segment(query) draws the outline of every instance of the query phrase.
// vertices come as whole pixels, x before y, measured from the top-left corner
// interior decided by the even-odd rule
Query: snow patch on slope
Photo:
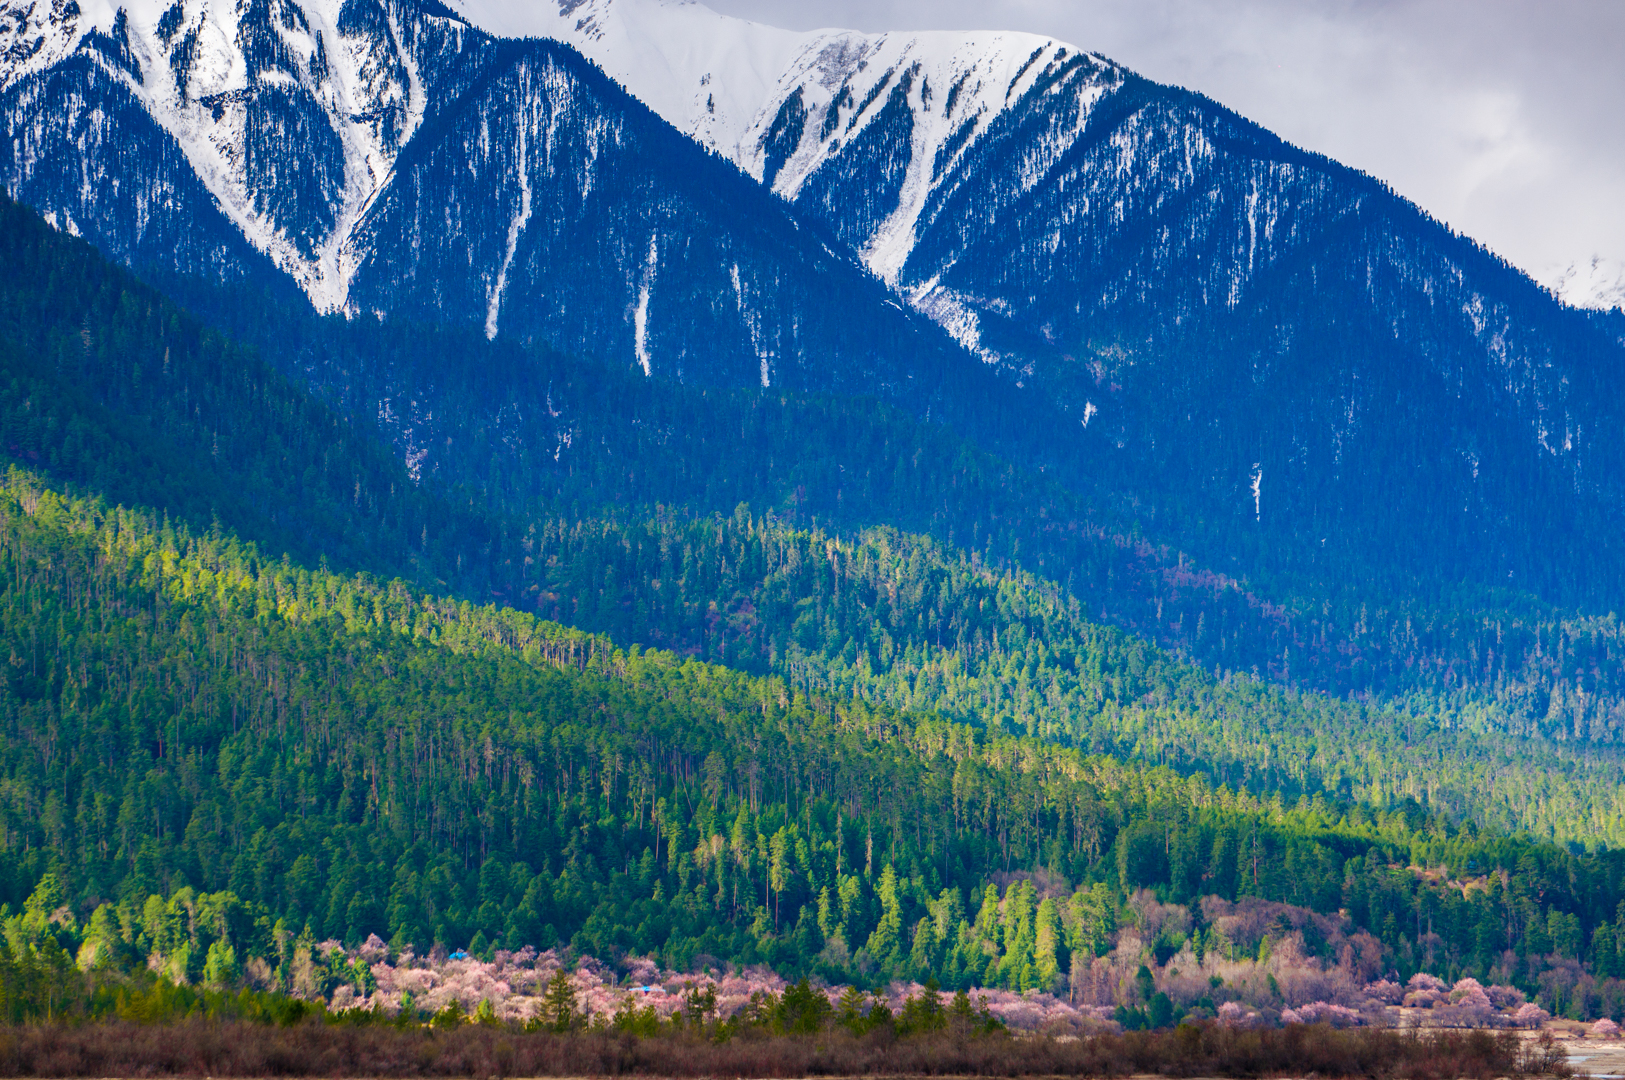
[[[996,364],[1003,359],[1000,355],[983,347],[981,340],[980,314],[969,298],[940,285],[936,277],[909,292],[910,305],[945,329],[961,346],[987,363]]]
[[[485,331],[488,340],[492,340],[497,336],[500,307],[507,285],[507,277],[516,253],[520,237],[532,214],[532,190],[529,180],[529,161],[527,132],[522,124],[518,129],[517,164],[517,175],[520,191],[520,204],[509,226],[504,256],[489,295]]]
[[[652,375],[651,354],[648,344],[648,329],[649,305],[657,274],[659,249],[657,236],[651,235],[649,249],[640,287],[638,300],[634,313],[634,353],[646,376]]]

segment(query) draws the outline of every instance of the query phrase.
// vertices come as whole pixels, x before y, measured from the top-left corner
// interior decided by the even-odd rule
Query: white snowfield
[[[397,26],[389,25],[392,48],[384,56],[372,41],[341,34],[336,27],[343,0],[303,0],[285,5],[272,22],[296,69],[272,68],[258,73],[259,85],[304,85],[320,102],[343,146],[343,188],[332,201],[336,223],[311,256],[303,252],[280,224],[257,206],[248,182],[245,147],[250,71],[238,41],[240,5],[191,0],[82,0],[77,17],[63,0],[6,0],[0,7],[0,90],[71,55],[92,30],[111,35],[122,13],[129,46],[142,73],[139,79],[110,65],[108,70],[140,99],[148,113],[177,140],[196,174],[249,241],[293,277],[321,311],[340,310],[358,258],[346,245],[355,226],[389,176],[394,157],[424,116],[425,94]],[[172,59],[182,46],[194,49],[184,93],[173,71]],[[398,138],[387,140],[379,116],[393,110],[399,117]]]
[[[899,209],[875,231],[862,253],[871,270],[893,285],[913,248],[915,222],[933,187],[938,152],[952,137],[960,154],[1004,111],[1016,105],[1057,58],[1077,54],[1077,48],[1045,37],[1017,32],[934,32],[870,34],[840,29],[793,32],[719,14],[692,0],[448,0],[451,7],[475,25],[504,37],[550,37],[577,48],[668,122],[761,181],[767,169],[765,138],[784,104],[799,92],[811,133],[773,179],[774,192],[793,201],[809,177],[868,126],[909,71],[907,99],[914,116],[912,154]],[[841,109],[837,124],[824,123],[832,106]]]

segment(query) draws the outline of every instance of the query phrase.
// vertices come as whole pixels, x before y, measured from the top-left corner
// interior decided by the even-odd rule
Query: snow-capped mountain
[[[698,384],[815,390],[885,397],[989,439],[985,414],[1035,463],[1077,483],[1109,483],[1189,548],[1286,573],[1312,572],[1327,551],[1399,570],[1625,596],[1625,555],[1607,554],[1625,533],[1625,349],[1609,319],[1578,311],[1364,175],[1295,148],[1199,95],[1153,83],[1072,45],[1019,34],[798,34],[761,27],[672,0],[560,0],[511,10],[474,0],[246,0],[217,9],[205,0],[5,0],[0,5],[0,175],[9,193],[137,268],[297,285],[321,310],[460,323]]]
[[[1596,256],[1589,260],[1551,268],[1541,279],[1564,303],[1574,307],[1597,310],[1625,309],[1625,262]]]
[[[969,359],[929,323],[906,313],[844,250],[757,184],[674,131],[570,48],[551,41],[495,39],[432,0],[255,0],[217,6],[204,0],[130,0],[81,8],[69,0],[9,0],[0,21],[0,113],[9,135],[0,165],[8,193],[130,264],[171,273],[291,281],[321,310],[462,321],[693,382],[924,393]]]
[[[1208,493],[1217,517],[1315,533],[1314,544],[1463,552],[1492,578],[1525,572],[1582,532],[1580,505],[1600,496],[1615,519],[1625,507],[1625,462],[1613,376],[1625,358],[1601,325],[1565,311],[1528,277],[1442,227],[1371,178],[1294,147],[1199,95],[1149,82],[1074,45],[1017,34],[781,33],[672,0],[565,0],[508,13],[492,0],[458,0],[473,21],[510,18],[504,30],[554,36],[577,46],[680,129],[726,155],[792,205],[836,234],[906,301],[972,350],[1075,418],[1080,430],[1142,461],[1146,489],[1175,474]]]
[[[1020,166],[1015,184],[1032,184],[1082,134],[1092,107],[1123,80],[1125,72],[1104,58],[1040,36],[1016,32],[942,32],[866,34],[845,29],[795,33],[717,14],[692,0],[567,0],[517,7],[485,0],[450,0],[471,21],[501,34],[548,36],[574,45],[679,130],[731,160],[782,197],[827,221],[881,279],[897,285],[915,245],[920,215],[936,192],[953,183],[955,165],[973,144],[1006,114],[1044,113],[1055,121]],[[914,304],[975,349],[977,317],[952,291],[915,287],[909,291]]]

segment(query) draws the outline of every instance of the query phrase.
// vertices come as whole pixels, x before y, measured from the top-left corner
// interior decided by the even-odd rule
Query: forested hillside
[[[1108,946],[1128,891],[1150,887],[1171,902],[1256,896],[1350,916],[1380,936],[1386,965],[1507,976],[1506,950],[1533,975],[1548,954],[1613,962],[1614,910],[1625,897],[1625,859],[1478,835],[1406,804],[1389,813],[1313,798],[1292,805],[1030,739],[818,694],[661,653],[616,650],[607,641],[505,610],[423,597],[400,585],[292,567],[226,535],[197,536],[139,513],[66,498],[13,471],[0,506],[3,636],[11,657],[3,721],[5,887],[17,905],[51,872],[62,901],[114,955],[121,936],[156,934],[165,897],[216,907],[177,973],[196,978],[222,934],[238,956],[276,956],[278,927],[356,941],[373,932],[404,945],[572,944],[586,951],[657,953],[684,967],[694,954],[856,978],[933,974],[948,985],[1046,986]],[[1486,876],[1486,887],[1463,890],[1449,876]],[[1410,867],[1445,867],[1443,880]]]
[[[3,234],[13,284],[4,294],[10,405],[0,428],[12,456],[117,503],[155,507],[202,534],[215,522],[269,551],[342,571],[366,570],[477,601],[494,600],[597,633],[784,679],[797,689],[836,693],[1148,761],[1262,792],[1325,793],[1383,804],[1412,797],[1447,813],[1563,839],[1618,841],[1617,755],[1580,749],[1581,741],[1618,739],[1617,627],[1612,620],[1567,620],[1532,604],[1490,620],[1459,600],[1431,627],[1401,611],[1355,612],[1371,638],[1403,617],[1405,634],[1388,643],[1384,695],[1369,703],[1279,688],[1260,642],[1312,631],[1234,582],[1091,523],[1065,490],[872,402],[689,391],[456,332],[286,318],[284,376],[16,207]],[[467,365],[457,421],[368,420],[365,409],[401,417],[418,384],[459,348],[490,362]],[[478,403],[496,384],[521,383],[531,364],[568,414],[539,402],[513,410],[541,421],[484,424]],[[1158,630],[1195,665],[1101,620]],[[217,297],[271,353],[270,323]],[[302,371],[334,399],[324,407],[290,381]],[[944,537],[861,526],[880,519]],[[768,513],[735,508],[740,496],[766,502]],[[1322,630],[1319,653],[1337,653],[1340,640]],[[377,443],[393,435],[404,466]]]
[[[659,518],[666,526],[718,513],[730,519],[740,502],[793,528],[819,527],[839,535],[883,525],[931,537],[997,568],[1019,568],[1061,586],[1094,621],[1120,626],[1210,670],[1250,672],[1287,687],[1368,698],[1441,724],[1583,742],[1619,740],[1625,729],[1625,688],[1619,679],[1619,620],[1553,606],[1519,590],[1433,585],[1394,593],[1351,578],[1334,589],[1298,577],[1241,578],[1198,563],[1185,552],[1149,541],[1155,517],[1099,488],[1086,499],[1043,472],[995,456],[945,427],[919,421],[872,399],[691,389],[508,341],[488,342],[471,330],[318,319],[255,294],[166,281],[233,337],[255,343],[339,412],[376,429],[423,478],[457,486],[488,508],[506,508],[524,533],[539,522],[608,517],[620,526]],[[648,631],[623,620],[612,629],[627,642]],[[502,561],[500,552],[478,544],[469,557]],[[418,405],[430,392],[447,407],[430,413]],[[537,584],[495,586],[510,599]],[[502,569],[481,562],[476,572],[501,577]]]
[[[12,283],[4,299],[5,447],[15,462],[0,494],[0,648],[10,657],[0,709],[0,894],[15,962],[127,966],[148,955],[174,980],[297,988],[318,940],[381,937],[399,948],[557,946],[600,955],[649,954],[681,969],[704,957],[875,985],[895,976],[1018,989],[1095,985],[1133,934],[1162,963],[1186,949],[1246,960],[1290,939],[1344,981],[1419,970],[1511,981],[1587,1013],[1616,991],[1625,863],[1597,845],[1621,827],[1609,753],[1439,723],[1197,665],[1093,618],[1093,597],[1134,598],[1124,567],[1155,581],[1168,554],[1069,525],[1036,557],[1024,550],[1060,497],[1025,518],[1017,471],[935,429],[861,403],[695,394],[604,377],[600,411],[575,414],[598,447],[519,489],[521,470],[492,454],[501,477],[395,458],[350,402],[316,400],[285,375],[17,210],[4,233]],[[719,515],[708,504],[793,479],[844,475],[851,485]],[[1244,932],[1216,903],[1293,904]],[[703,403],[740,428],[673,439]],[[897,505],[942,539],[862,522]],[[1093,550],[1061,583],[1022,565]],[[855,468],[899,441],[916,449],[905,469]],[[591,369],[546,356],[580,401]],[[1593,845],[1593,853],[1509,835],[1523,826]],[[786,451],[800,429],[832,451],[793,462]],[[1175,566],[1246,613],[1245,592]],[[327,338],[365,357],[365,328],[336,327]],[[477,355],[530,364],[540,356],[499,342]],[[709,466],[716,487],[664,506],[652,492],[690,493]],[[743,446],[785,447],[779,462],[748,461]],[[952,517],[956,489],[986,511]],[[477,459],[454,440],[440,462]],[[949,473],[927,467],[937,451],[955,454]]]

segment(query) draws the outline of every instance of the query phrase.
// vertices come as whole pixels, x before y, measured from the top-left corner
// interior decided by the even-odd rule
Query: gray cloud
[[[1200,91],[1301,145],[1378,176],[1442,220],[1546,280],[1555,267],[1600,256],[1625,261],[1625,3],[1612,0],[932,0],[707,0],[717,11],[798,30],[833,25],[861,29],[1011,29],[1045,34],[1111,57],[1149,77]]]

